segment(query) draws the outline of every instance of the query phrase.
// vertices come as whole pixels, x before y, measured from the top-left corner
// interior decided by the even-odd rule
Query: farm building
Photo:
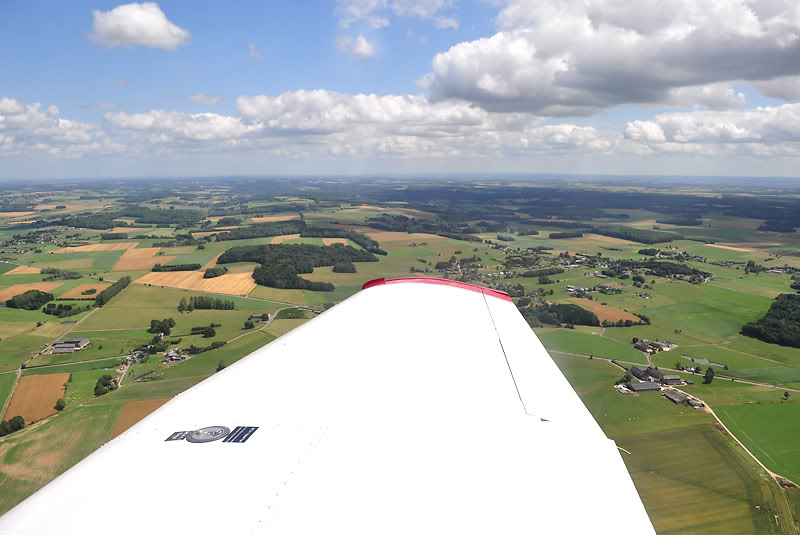
[[[56,346],[72,346],[76,350],[80,350],[89,344],[90,340],[86,338],[72,338],[70,339],[66,339],[60,340],[55,343]]]
[[[642,369],[632,365],[629,369],[630,373],[636,378],[642,381],[649,381],[649,376],[646,371]]]
[[[645,370],[647,374],[655,380],[657,381],[661,381],[664,377],[662,373],[658,370],[658,368],[652,365],[649,365],[647,369]]]
[[[634,347],[639,350],[646,353],[651,353],[654,351],[653,350],[648,343],[644,340],[640,340],[640,341],[635,342]]]
[[[680,385],[682,381],[680,375],[664,375],[661,381],[662,384],[667,385]]]
[[[625,383],[626,388],[633,392],[652,391],[660,391],[660,387],[658,384],[651,382],[638,382],[634,383]]]
[[[688,405],[694,408],[701,408],[705,406],[704,403],[694,399],[690,398],[686,401]]]
[[[69,354],[74,353],[76,349],[73,345],[67,344],[56,344],[52,346],[51,353],[54,354]]]
[[[668,399],[674,403],[678,404],[687,403],[688,397],[681,393],[677,391],[673,390],[666,390],[663,395]]]

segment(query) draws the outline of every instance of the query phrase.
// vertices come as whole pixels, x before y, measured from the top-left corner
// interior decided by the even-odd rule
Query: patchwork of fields
[[[27,210],[0,212],[0,240],[42,229],[47,239],[6,247],[0,274],[0,302],[34,288],[54,294],[57,303],[80,313],[61,316],[0,306],[0,406],[7,404],[4,420],[18,414],[38,424],[0,439],[0,514],[182,391],[304,323],[305,319],[282,319],[246,326],[252,314],[271,314],[295,304],[321,310],[358,292],[365,281],[381,277],[442,276],[496,286],[538,304],[576,305],[607,321],[650,319],[650,324],[625,327],[536,327],[537,334],[605,432],[629,453],[622,454],[658,533],[796,533],[791,518],[800,518],[800,497],[781,489],[715,425],[711,414],[671,404],[657,394],[623,396],[611,387],[624,371],[606,360],[672,369],[698,362],[714,367],[718,378],[706,385],[697,374],[686,390],[707,402],[725,424],[769,469],[800,483],[800,349],[769,344],[740,334],[741,326],[762,317],[778,294],[789,292],[793,267],[800,268],[800,238],[792,233],[760,235],[761,219],[720,214],[717,207],[702,214],[702,225],[687,227],[659,222],[664,213],[638,208],[603,208],[608,216],[627,215],[628,219],[585,213],[591,225],[615,224],[650,232],[655,227],[677,233],[679,240],[653,245],[583,231],[577,238],[558,238],[568,224],[583,220],[582,209],[559,215],[529,209],[539,189],[514,183],[512,193],[489,206],[471,196],[494,186],[482,184],[461,200],[414,194],[425,201],[397,200],[405,189],[389,189],[388,200],[367,198],[384,185],[352,190],[353,202],[342,201],[341,184],[331,184],[330,192],[318,184],[273,199],[245,201],[251,190],[232,193],[228,186],[195,192],[196,186],[137,205],[155,219],[117,212],[112,228],[68,228],[29,227],[45,208],[61,215],[126,208],[121,191],[88,201],[97,192],[57,192],[58,203],[48,200]],[[388,253],[371,262],[355,262],[355,272],[335,272],[330,263],[299,275],[304,280],[334,284],[332,292],[259,286],[251,277],[257,262],[225,264],[228,272],[212,279],[203,276],[233,246],[294,244],[362,246],[347,238],[304,238],[298,233],[218,242],[212,235],[250,226],[301,220],[307,225],[365,233]],[[714,275],[700,284],[647,272],[636,286],[629,273],[604,274],[596,261],[643,260],[642,248],[658,248],[682,259],[672,260]],[[174,319],[166,348],[181,351],[225,341],[223,346],[179,362],[163,363],[163,350],[130,365],[122,379],[119,364],[132,352],[155,344],[150,322]],[[209,297],[235,301],[235,310],[178,311],[178,304],[193,297]],[[103,290],[127,275],[134,282],[100,308],[84,311]],[[67,337],[90,338],[89,346],[73,353],[53,354],[44,349],[53,342]],[[670,340],[679,347],[649,356],[633,348],[632,339]],[[482,242],[458,239],[462,231],[438,233],[428,223],[464,224]],[[95,382],[105,374],[120,377],[121,388],[95,397]],[[561,270],[545,280],[521,275],[527,270],[558,265]],[[154,265],[198,264],[199,270],[152,272]],[[165,223],[158,217],[195,210],[197,219]],[[567,286],[586,287],[592,299],[568,292]],[[56,414],[55,400],[64,397],[66,410]],[[214,335],[206,338],[199,329],[213,324]],[[748,260],[764,268],[759,271],[744,270]],[[531,265],[508,267],[514,256]],[[554,206],[568,197],[550,193]],[[394,226],[410,222],[409,233]],[[100,234],[124,234],[120,240]],[[232,221],[213,227],[224,216]],[[598,285],[615,289],[601,294]]]

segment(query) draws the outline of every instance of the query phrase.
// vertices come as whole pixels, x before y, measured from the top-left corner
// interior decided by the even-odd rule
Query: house
[[[663,394],[665,397],[674,403],[679,404],[688,403],[688,397],[681,393],[677,391],[673,390],[666,390]]]
[[[649,376],[646,371],[642,369],[632,365],[629,369],[630,372],[633,376],[641,381],[649,381]]]
[[[270,314],[251,314],[248,319],[256,321],[269,321],[270,317]]]
[[[165,358],[165,362],[172,361],[180,361],[185,359],[186,358],[182,354],[175,350],[171,350],[166,353]]]
[[[661,380],[661,383],[665,385],[680,385],[682,381],[680,375],[664,375]]]
[[[633,392],[654,391],[660,391],[661,387],[657,384],[652,382],[632,382],[630,383],[626,383],[625,387]]]
[[[658,368],[652,365],[649,365],[647,369],[645,370],[647,374],[655,380],[660,382],[663,378],[663,374],[658,370]]]

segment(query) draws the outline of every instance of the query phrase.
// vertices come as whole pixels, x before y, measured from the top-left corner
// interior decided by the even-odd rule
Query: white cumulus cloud
[[[589,115],[620,104],[671,104],[691,97],[694,104],[714,109],[743,106],[743,96],[726,88],[737,81],[755,82],[800,74],[800,3],[793,0],[643,0],[634,7],[614,0],[509,0],[497,17],[498,32],[491,37],[460,43],[434,57],[431,71],[418,82],[434,99],[459,98],[495,111],[526,111],[548,116]]]
[[[78,158],[88,154],[107,154],[121,152],[125,147],[114,142],[98,127],[90,123],[65,119],[61,117],[58,107],[54,106],[43,108],[40,103],[26,104],[17,99],[2,97],[0,101],[0,156],[41,155],[65,158]]]
[[[130,3],[116,7],[109,11],[105,12],[98,10],[93,10],[93,29],[90,35],[91,40],[109,47],[130,46],[138,45],[168,50],[174,50],[179,46],[187,44],[191,41],[190,32],[169,21],[164,13],[156,3]]]
[[[188,96],[187,99],[192,102],[205,105],[215,105],[222,101],[222,96],[203,94],[205,93],[197,93]]]
[[[339,51],[346,53],[358,59],[367,59],[375,55],[375,46],[371,43],[362,35],[358,35],[357,37],[342,36],[337,39],[336,46]]]

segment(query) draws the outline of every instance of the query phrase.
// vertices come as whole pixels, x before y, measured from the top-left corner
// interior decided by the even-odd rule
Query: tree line
[[[235,302],[232,300],[228,300],[215,297],[205,296],[191,296],[188,301],[182,297],[178,306],[178,311],[183,312],[190,312],[195,309],[214,310],[235,310]]]
[[[159,263],[154,265],[151,271],[156,272],[163,272],[186,271],[194,271],[198,270],[202,267],[201,264],[186,264],[164,265]]]
[[[386,256],[388,253],[380,248],[380,244],[378,242],[366,235],[358,232],[341,229],[315,228],[308,228],[300,233],[302,237],[339,238],[348,239],[360,246],[365,250],[371,253]]]
[[[271,244],[234,247],[222,254],[218,260],[218,265],[236,262],[255,262],[261,264],[253,273],[253,279],[257,284],[282,289],[302,289],[316,291],[332,291],[336,288],[331,283],[307,281],[298,275],[312,273],[315,267],[333,266],[340,263],[367,262],[378,262],[377,258],[371,253],[340,244],[321,246],[306,244]]]
[[[104,305],[132,282],[130,276],[125,276],[120,279],[107,288],[100,292],[95,299],[95,306],[100,307]]]
[[[306,228],[304,221],[283,221],[281,222],[269,222],[256,224],[251,226],[237,229],[233,229],[228,232],[222,233],[216,235],[216,241],[225,241],[249,239],[294,234],[301,234]]]
[[[741,334],[768,342],[791,347],[800,348],[800,294],[782,294],[777,297],[763,317],[757,321],[745,324],[741,330]]]
[[[681,239],[681,235],[671,232],[656,231],[652,230],[635,228],[624,226],[607,226],[605,227],[596,227],[592,228],[592,232],[597,234],[646,244],[667,243],[677,239]]]
[[[37,290],[29,290],[21,294],[17,295],[6,301],[6,307],[28,310],[35,310],[53,300],[54,298],[53,294],[44,292]]]

